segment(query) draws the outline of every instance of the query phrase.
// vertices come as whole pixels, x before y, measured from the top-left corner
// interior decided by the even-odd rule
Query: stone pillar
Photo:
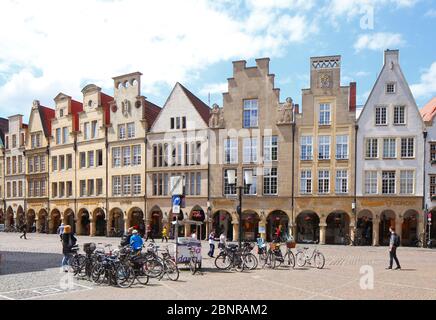
[[[81,222],[81,217],[79,217],[79,219],[75,222],[75,226],[76,234],[78,235],[82,235],[83,233]]]
[[[233,240],[231,241],[237,242],[239,239],[239,223],[237,222],[235,223],[233,223]]]
[[[96,232],[96,228],[94,219],[92,219],[94,218],[90,219],[90,236],[93,237],[95,236]]]
[[[48,229],[49,227],[48,233],[51,234],[55,233],[56,229],[54,232],[53,227],[53,223],[52,219],[48,218],[47,217],[48,225]]]
[[[321,223],[319,224],[320,230],[320,243],[321,245],[325,245],[326,243],[326,232],[327,224],[325,223]]]
[[[108,238],[111,234],[112,225],[111,224],[111,219],[110,219],[106,217],[106,235]]]
[[[206,233],[206,239],[201,239],[203,240],[207,240],[209,235],[211,231],[211,222],[208,221],[210,220],[206,218],[205,222],[202,227],[207,229],[206,230],[205,235]]]
[[[129,222],[127,218],[122,219],[124,220],[124,230],[127,232],[130,227]]]
[[[38,217],[35,218],[36,228],[36,232],[34,233],[39,233],[40,228],[41,224],[41,223]]]
[[[379,229],[380,227],[380,223],[379,219],[374,219],[373,222],[373,246],[379,246],[379,233],[380,233]]]
[[[357,232],[356,227],[354,222],[351,222],[349,227],[350,233],[350,237],[352,241],[355,241],[356,240],[356,236]],[[352,245],[352,243],[349,244]]]
[[[184,228],[185,237],[189,237],[188,236],[190,237],[190,225],[186,224],[185,223]]]

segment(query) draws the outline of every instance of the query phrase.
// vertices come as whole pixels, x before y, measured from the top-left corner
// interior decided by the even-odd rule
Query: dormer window
[[[395,83],[387,83],[386,86],[386,93],[389,94],[394,94],[396,90],[396,86]]]
[[[63,117],[64,115],[64,110],[62,109],[60,109],[60,117]]]
[[[92,108],[93,104],[93,102],[94,101],[90,100],[88,102],[88,107],[91,108]]]

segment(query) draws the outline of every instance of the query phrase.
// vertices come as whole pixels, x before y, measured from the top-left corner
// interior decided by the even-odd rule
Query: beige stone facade
[[[239,217],[236,210],[238,204],[237,197],[238,191],[236,187],[242,186],[245,170],[251,170],[255,177],[251,186],[244,186],[244,194],[242,204],[242,224],[243,238],[249,240],[255,239],[259,234],[270,241],[277,226],[282,225],[285,231],[291,227],[292,215],[291,205],[292,191],[292,147],[293,105],[291,100],[284,104],[280,103],[279,90],[274,85],[274,77],[269,70],[269,59],[257,59],[255,67],[246,67],[246,61],[238,61],[233,63],[233,77],[228,80],[228,92],[223,94],[224,104],[222,109],[214,107],[210,122],[211,129],[210,146],[211,151],[210,182],[210,191],[212,208],[211,227],[220,233],[224,232],[229,239],[237,240],[239,232]],[[229,170],[237,170],[237,186],[230,186],[225,178]]]

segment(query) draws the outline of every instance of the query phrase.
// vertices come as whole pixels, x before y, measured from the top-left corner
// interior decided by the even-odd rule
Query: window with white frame
[[[264,168],[264,185],[263,187],[264,195],[277,195],[278,193],[278,169],[276,168]]]
[[[383,171],[382,174],[382,193],[385,194],[395,194],[395,190],[396,190],[395,186],[396,180],[396,172],[394,171]]]
[[[196,174],[196,194],[197,196],[201,195],[201,174],[202,173],[198,172]]]
[[[396,88],[395,83],[388,83],[386,84],[386,88],[385,92],[389,94],[391,94],[395,93]]]
[[[39,180],[35,180],[34,183],[34,195],[35,197],[39,197],[41,196],[40,193],[40,182]],[[62,193],[62,198],[64,195],[64,193]]]
[[[197,165],[201,165],[201,142],[196,142],[195,153],[195,164]]]
[[[103,193],[103,179],[96,179],[96,195],[102,195]]]
[[[436,143],[432,142],[431,144],[430,142],[430,161],[436,161]]]
[[[85,123],[84,124],[84,140],[89,140],[90,138],[90,124],[91,123],[87,122]]]
[[[91,130],[91,138],[94,139],[98,137],[98,122],[96,121],[92,121]]]
[[[54,156],[52,158],[52,171],[57,171],[58,169],[57,162],[57,158],[58,157]]]
[[[367,139],[366,140],[366,158],[373,159],[378,158],[378,139],[376,138],[369,138]]]
[[[414,145],[415,139],[413,138],[401,138],[401,157],[404,158],[413,158],[414,156]]]
[[[319,154],[318,159],[321,160],[329,160],[330,158],[330,141],[331,137],[329,136],[319,136],[319,147],[318,145],[319,150]]]
[[[400,171],[400,194],[413,194],[414,192],[414,172],[415,171],[411,170]]]
[[[348,159],[349,155],[349,146],[348,148],[349,143],[349,139],[348,135],[340,135],[336,136],[336,159],[341,160],[343,160]]]
[[[72,158],[72,154],[68,154],[67,157],[67,170],[70,169],[72,169],[72,162],[73,164]]]
[[[265,136],[264,139],[264,161],[266,162],[277,161],[278,159],[278,136]]]
[[[136,145],[134,146],[133,147],[133,165],[141,165],[141,145]]]
[[[436,175],[431,175],[430,178],[430,197],[436,196]]]
[[[301,160],[306,161],[308,161],[313,160],[313,140],[312,136],[302,136],[301,139]]]
[[[63,144],[67,144],[69,141],[69,132],[68,127],[64,127],[63,130]]]
[[[133,194],[136,195],[140,195],[141,193],[141,176],[139,175],[134,175],[132,176],[133,184]]]
[[[84,152],[80,152],[80,168],[85,168],[86,166],[86,153]]]
[[[169,174],[164,174],[164,196],[167,196],[169,193]]]
[[[158,179],[157,174],[153,174],[152,176],[153,186],[153,193],[152,191],[153,196],[157,196],[158,194]]]
[[[45,172],[46,170],[46,159],[44,155],[40,156],[40,170],[41,172]]]
[[[128,123],[127,126],[127,136],[130,140],[130,138],[135,138],[135,123]]]
[[[252,183],[249,187],[245,182],[245,179],[244,180],[244,194],[247,195],[257,195],[257,170],[255,169],[244,169],[243,172],[245,178],[245,176],[245,172],[250,171],[252,172]]]
[[[195,195],[196,180],[196,176],[195,173],[192,173],[188,175],[189,177],[189,181],[190,181],[189,185],[189,189],[190,195]]]
[[[254,99],[250,100],[244,100],[244,104],[243,109],[244,107],[243,118],[243,127],[245,128],[249,128],[258,127],[258,101],[257,99]]]
[[[112,186],[113,192],[112,192],[114,196],[120,196],[121,194],[121,177],[119,176],[113,176],[112,181]]]
[[[131,176],[124,176],[122,177],[123,187],[123,195],[130,195],[131,193]]]
[[[396,139],[394,138],[387,138],[383,139],[383,158],[396,158]]]
[[[243,162],[246,163],[256,163],[257,161],[257,138],[244,138],[243,141]]]
[[[329,193],[330,183],[330,174],[329,170],[320,170],[318,173],[318,193],[321,194],[325,194]]]
[[[88,195],[89,196],[93,196],[95,191],[94,188],[94,181],[95,180],[91,179],[87,181],[88,189],[87,187]]]
[[[230,185],[228,179],[228,171],[230,170],[225,170],[224,173],[224,195],[236,195],[237,193],[236,189],[237,179],[237,172],[235,169],[236,173],[236,184]]]
[[[121,167],[121,148],[119,147],[114,147],[116,148],[112,148],[112,158],[113,167]]]
[[[365,171],[365,194],[377,194],[378,192],[378,176],[377,171]]]
[[[123,166],[130,166],[131,164],[131,148],[129,145],[128,147],[124,147],[122,148],[123,158]]]
[[[238,152],[238,148],[237,139],[231,138],[229,138],[224,140],[224,149],[225,163],[229,164],[230,163],[237,163],[238,161],[238,156],[237,158]]]
[[[69,181],[67,183],[67,197],[72,197],[73,193],[72,183],[73,182]]]
[[[331,121],[331,105],[329,104],[320,104],[319,124],[320,125],[330,125]]]
[[[88,168],[96,166],[95,165],[94,151],[88,151]]]
[[[348,193],[348,171],[346,170],[337,170],[336,173],[335,193],[341,194]]]
[[[183,145],[182,143],[178,143],[177,146],[177,156],[176,165],[178,166],[182,166],[183,164],[182,160],[183,158]]]
[[[61,144],[61,128],[57,128],[56,131],[56,144],[59,144],[57,145]]]
[[[122,125],[118,125],[118,138],[121,140],[126,139],[126,127],[123,123]]]
[[[312,171],[310,170],[303,170],[302,172],[301,170],[300,187],[300,192],[303,194],[308,194],[312,193]]]
[[[59,156],[59,170],[65,170],[65,157],[66,156],[63,155]],[[38,160],[39,159],[35,158],[35,171],[37,171],[36,169]]]
[[[402,125],[406,124],[405,110],[406,110],[405,106],[395,106],[394,109],[394,124],[397,125]]]
[[[387,125],[387,107],[381,106],[380,107],[376,107],[375,120],[375,124],[378,125]]]
[[[81,180],[80,183],[80,196],[83,197],[86,195],[86,180]]]
[[[29,173],[33,173],[34,169],[33,168],[33,158],[28,158],[28,169]]]

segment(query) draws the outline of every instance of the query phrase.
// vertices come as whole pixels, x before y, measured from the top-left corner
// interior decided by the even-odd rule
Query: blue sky
[[[309,60],[311,56],[342,55],[342,84],[357,81],[359,104],[364,104],[382,66],[384,49],[400,49],[400,62],[420,108],[436,94],[436,2],[431,0],[340,0],[326,1],[304,0],[190,0],[178,1],[98,0],[56,1],[4,0],[0,14],[0,116],[5,117],[18,113],[28,116],[33,100],[38,99],[43,105],[54,107],[53,98],[61,91],[80,101],[82,88],[91,82],[102,87],[104,92],[112,95],[112,77],[136,71],[143,72],[143,94],[162,107],[177,80],[206,102],[211,92],[211,103],[222,105],[222,92],[226,90],[226,79],[232,77],[232,60],[247,60],[248,65],[255,65],[254,58],[271,57],[270,71],[276,75],[276,87],[280,88],[282,102],[289,96],[301,104],[301,89],[307,88],[309,80]]]

